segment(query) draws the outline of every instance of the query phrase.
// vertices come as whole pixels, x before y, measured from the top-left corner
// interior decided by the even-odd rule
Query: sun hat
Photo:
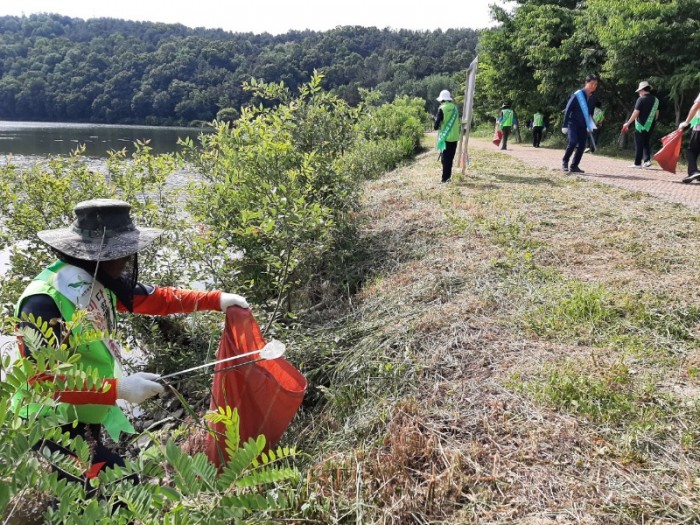
[[[452,101],[452,97],[450,91],[448,90],[442,90],[440,93],[439,97],[437,99],[438,102],[447,101]]]
[[[511,103],[508,101],[507,101],[502,104],[501,109],[511,108]]]
[[[643,81],[639,83],[639,87],[634,91],[637,92],[638,92],[645,89],[651,90],[651,88],[650,84],[646,81]]]
[[[74,209],[76,220],[67,228],[44,230],[37,233],[39,239],[58,251],[81,260],[94,261],[105,261],[114,260],[134,254],[146,247],[163,234],[163,230],[152,228],[139,228],[135,226],[130,216],[131,205],[124,201],[113,199],[94,199],[78,203]]]

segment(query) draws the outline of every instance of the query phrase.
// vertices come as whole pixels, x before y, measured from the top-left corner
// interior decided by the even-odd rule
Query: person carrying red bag
[[[15,316],[23,320],[20,326],[37,328],[29,321],[29,315],[52,324],[55,337],[53,343],[59,345],[83,329],[94,329],[104,332],[106,338],[79,346],[76,351],[81,357],[77,366],[97,370],[102,381],[95,389],[67,389],[53,394],[60,403],[54,412],[72,438],[79,435],[91,443],[93,468],[85,476],[92,477],[102,468],[125,464],[123,458],[112,452],[103,444],[101,435],[104,429],[116,442],[122,432],[136,432],[117,402],[119,398],[136,405],[163,392],[165,387],[157,381],[160,375],[145,372],[123,375],[120,343],[111,337],[117,326],[117,312],[151,315],[163,315],[208,310],[226,311],[231,305],[249,309],[247,301],[239,295],[217,291],[197,291],[147,285],[139,282],[137,253],[153,243],[164,231],[152,228],[137,228],[130,216],[130,205],[122,200],[96,199],[78,203],[73,210],[77,219],[67,228],[40,231],[37,236],[54,251],[58,259],[31,281],[18,300],[15,309]],[[19,407],[22,391],[15,395],[14,409],[24,416],[40,415],[47,408],[32,404]],[[67,331],[68,324],[79,311],[87,311],[84,323]],[[55,443],[43,443],[49,450],[71,455],[69,451]],[[31,354],[20,338],[20,351],[23,356],[31,358]],[[76,481],[75,477],[58,470],[59,477]],[[31,381],[52,381],[53,377],[44,375]]]

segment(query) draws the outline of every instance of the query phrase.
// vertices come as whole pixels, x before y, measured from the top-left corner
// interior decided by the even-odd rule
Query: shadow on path
[[[685,184],[681,182],[685,174],[682,168],[675,174],[662,171],[656,165],[650,168],[643,169],[629,168],[631,159],[623,159],[587,154],[582,158],[581,167],[586,173],[580,175],[563,173],[559,170],[563,153],[563,149],[537,148],[524,144],[514,144],[507,150],[496,150],[491,142],[485,138],[470,138],[469,147],[509,155],[530,166],[546,169],[550,179],[556,175],[549,175],[552,171],[556,171],[560,176],[587,179],[592,182],[614,186],[632,191],[642,192],[664,201],[681,204],[695,210],[700,210],[700,183]],[[546,183],[535,177],[535,183],[530,177],[504,177],[500,180],[536,184],[552,184],[551,180]]]

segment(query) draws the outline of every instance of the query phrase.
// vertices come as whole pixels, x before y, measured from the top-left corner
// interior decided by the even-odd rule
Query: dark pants
[[[93,465],[104,462],[105,464],[102,468],[110,468],[118,465],[123,467],[125,463],[122,457],[108,449],[101,441],[101,425],[94,425],[79,423],[74,429],[72,425],[66,425],[61,428],[63,433],[68,432],[72,439],[79,435],[86,441],[92,452],[91,463]],[[75,455],[70,450],[51,441],[41,442],[34,447],[36,451],[46,447],[52,452],[59,452],[68,456]],[[58,473],[59,479],[65,479],[74,482],[86,483],[86,477],[78,478],[52,465],[52,470]],[[138,482],[138,478],[132,477],[133,482]]]
[[[570,167],[578,167],[584,151],[586,147],[587,137],[587,131],[585,127],[578,128],[574,127],[568,127],[568,144],[562,161],[563,167],[569,167],[569,161],[572,155],[573,154],[573,158],[571,161]]]
[[[533,140],[533,146],[535,147],[539,147],[542,139],[543,131],[543,126],[535,126],[532,128]]]
[[[588,146],[593,152],[599,145],[599,141],[600,129],[598,128],[594,130],[593,130],[591,134],[592,136],[592,141],[590,134],[588,137]]]
[[[642,164],[643,161],[646,162],[651,160],[651,156],[650,137],[651,131],[635,131],[635,159],[634,164],[638,166]]]
[[[505,126],[501,128],[502,134],[502,140],[500,145],[500,149],[503,150],[507,149],[507,141],[511,131],[511,126]]]
[[[687,152],[688,162],[688,175],[692,175],[698,172],[698,165],[697,161],[700,154],[700,130],[692,130],[690,141]]]
[[[446,144],[446,149],[442,152],[441,156],[442,170],[442,182],[446,182],[450,180],[454,158],[456,153],[457,146],[458,142],[451,142],[447,141]]]

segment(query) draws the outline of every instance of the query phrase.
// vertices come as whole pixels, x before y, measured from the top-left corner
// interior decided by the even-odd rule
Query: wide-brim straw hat
[[[651,85],[646,81],[642,81],[641,83],[640,81],[638,88],[634,91],[637,92],[638,92],[642,90],[647,89],[651,90]]]
[[[137,228],[130,217],[130,205],[124,201],[112,199],[94,199],[78,203],[74,209],[76,220],[67,228],[40,231],[37,235],[44,242],[58,251],[81,260],[94,261],[106,261],[118,259],[134,254],[146,247],[163,234],[163,230],[152,228]]]

